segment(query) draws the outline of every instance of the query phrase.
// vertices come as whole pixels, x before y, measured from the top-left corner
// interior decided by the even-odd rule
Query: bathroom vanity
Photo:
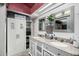
[[[52,39],[54,40],[45,39],[47,38],[35,37],[31,37],[30,40],[30,54],[33,56],[78,56],[79,54],[79,49],[74,47],[72,44],[64,42],[60,42],[56,40]]]
[[[47,28],[46,30],[46,24],[48,24],[48,20],[47,22],[48,19],[46,17],[50,15],[54,15],[55,17],[55,19],[53,23],[54,24],[53,29],[54,30],[50,32],[53,33],[54,33],[56,37],[60,37],[65,39],[66,41],[66,39],[71,40],[71,39],[78,40],[79,40],[79,35],[78,37],[79,33],[78,28],[79,30],[78,26],[78,22],[77,24],[79,17],[79,16],[77,12],[78,12],[79,8],[78,8],[79,6],[78,6],[74,4],[75,5],[69,5],[71,6],[67,5],[65,5],[65,4],[61,6],[56,8],[57,9],[55,9],[51,11],[48,11],[51,13],[48,13],[43,16],[41,16],[35,20],[35,24],[34,25],[35,27],[34,32],[35,30],[34,36],[30,38],[30,54],[34,56],[79,56],[79,48],[74,47],[74,45],[70,43],[67,43],[70,41],[66,42],[61,42],[57,40],[54,39],[54,37],[51,41],[49,38],[39,37],[37,36],[42,36],[37,34],[44,34],[45,36],[46,32]],[[47,29],[50,30],[50,29],[51,28]],[[34,37],[35,36],[37,37]]]

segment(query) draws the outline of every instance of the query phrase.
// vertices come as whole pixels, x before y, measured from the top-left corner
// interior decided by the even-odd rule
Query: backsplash
[[[55,34],[55,36],[64,38],[68,39],[73,38],[74,34],[72,33],[66,33],[54,32]]]
[[[54,32],[55,36],[58,37],[69,39],[72,38],[73,40],[74,36],[74,33],[64,33],[58,32]],[[38,34],[45,35],[45,31],[41,31],[43,32],[39,32]]]

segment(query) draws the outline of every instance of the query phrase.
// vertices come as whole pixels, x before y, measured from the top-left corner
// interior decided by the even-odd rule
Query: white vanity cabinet
[[[50,52],[52,56],[72,56],[72,54],[66,52],[56,48],[56,47],[51,46],[47,44],[46,45],[45,43],[43,48],[47,50],[49,52]]]
[[[42,56],[43,48],[43,43],[42,43],[38,41],[37,40],[36,51],[36,55],[38,56]]]
[[[35,46],[36,46],[34,41],[30,40],[30,54],[33,56],[35,56]]]
[[[30,42],[30,52],[32,56],[71,56],[73,55],[69,53],[57,48],[46,43],[40,42],[39,40],[31,39]]]
[[[30,39],[30,52],[32,56],[53,56],[53,54],[52,53],[48,51],[48,49],[43,46],[47,46],[45,44],[36,40]]]
[[[42,43],[36,40],[32,39],[30,39],[30,54],[33,56],[42,56],[43,52],[42,47],[43,46]]]

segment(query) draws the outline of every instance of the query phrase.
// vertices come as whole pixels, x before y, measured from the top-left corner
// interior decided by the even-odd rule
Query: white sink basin
[[[55,46],[60,47],[68,47],[68,45],[64,43],[58,42],[49,42]]]

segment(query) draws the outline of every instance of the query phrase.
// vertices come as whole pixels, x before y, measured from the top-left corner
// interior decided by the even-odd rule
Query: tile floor
[[[12,56],[30,56],[29,51],[29,49],[27,49],[27,50],[19,53],[15,55]]]

